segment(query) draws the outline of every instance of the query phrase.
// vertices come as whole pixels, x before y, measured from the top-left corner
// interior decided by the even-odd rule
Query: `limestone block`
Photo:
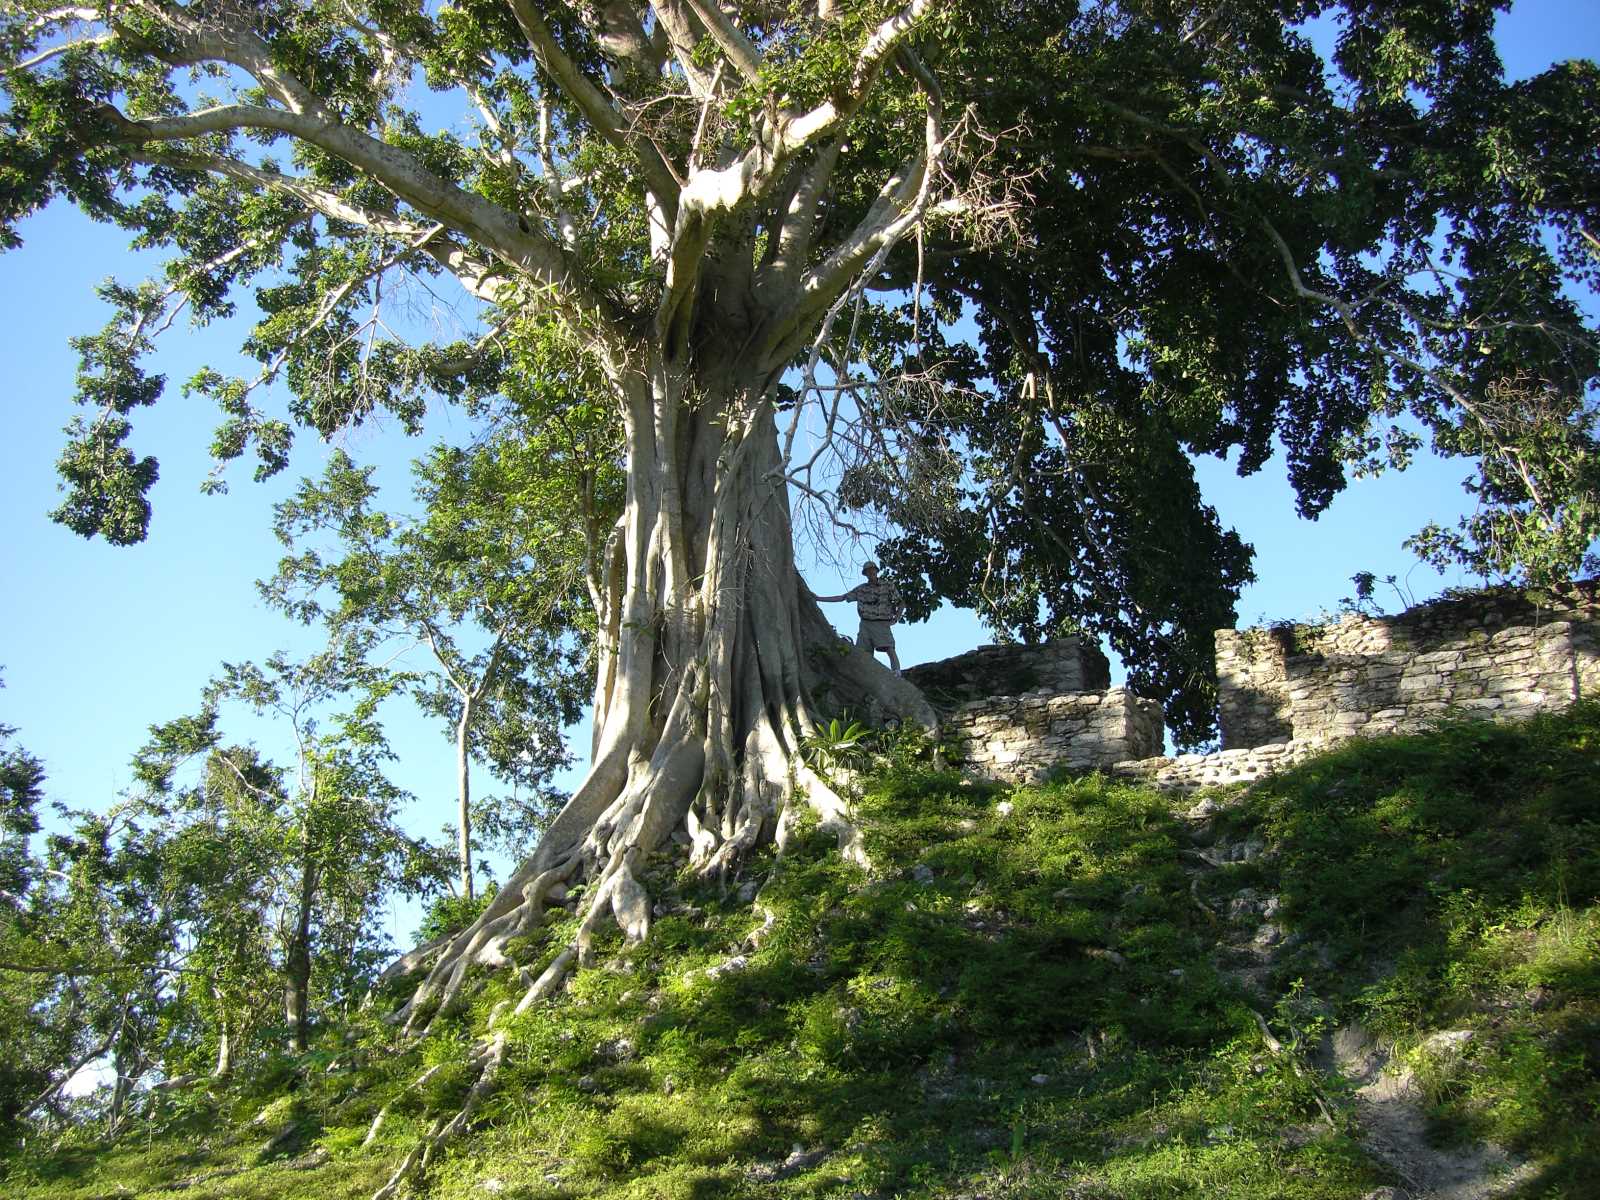
[[[1547,702],[1547,697],[1545,693],[1534,690],[1519,691],[1504,693],[1501,697],[1506,706],[1520,706],[1528,708],[1540,708],[1545,706]]]

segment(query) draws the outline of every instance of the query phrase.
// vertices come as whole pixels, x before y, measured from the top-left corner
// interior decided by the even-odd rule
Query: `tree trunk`
[[[112,1056],[112,1062],[114,1077],[111,1097],[107,1112],[105,1133],[108,1140],[119,1137],[126,1113],[127,1101],[138,1074],[137,1055],[128,1045],[125,1038],[119,1037]]]
[[[298,1054],[308,1050],[308,1018],[311,964],[310,929],[317,878],[317,871],[311,856],[308,831],[303,831],[301,872],[296,905],[295,921],[285,953],[284,972],[285,979],[284,996],[285,1018],[289,1033],[291,1049]]]
[[[212,1074],[212,1078],[220,1080],[228,1079],[231,1075],[233,1062],[233,1044],[228,1028],[225,1023],[219,1028],[218,1050],[216,1062]]]
[[[736,345],[724,345],[720,354],[692,374],[640,349],[650,368],[617,373],[629,465],[626,504],[598,573],[606,583],[599,620],[594,752],[589,773],[539,845],[472,926],[447,943],[402,1013],[413,1030],[456,999],[471,964],[502,965],[504,942],[537,926],[545,894],[555,883],[582,876],[591,882],[578,939],[532,987],[524,1004],[548,993],[575,962],[583,962],[600,923],[614,918],[631,942],[649,932],[649,898],[633,873],[638,862],[678,828],[689,834],[691,864],[706,876],[726,875],[764,840],[784,840],[800,801],[811,805],[846,853],[860,854],[843,800],[802,760],[801,742],[815,731],[820,705],[877,720],[893,717],[931,726],[934,714],[919,692],[834,633],[798,575],[772,397],[778,374],[747,375]]]
[[[222,990],[213,984],[212,993],[218,1010],[218,1051],[212,1078],[222,1080],[231,1076],[234,1050],[233,1021]]]
[[[473,699],[471,695],[463,693],[461,714],[457,727],[458,820],[458,858],[461,896],[470,901],[475,897],[471,852],[469,731],[471,727]]]

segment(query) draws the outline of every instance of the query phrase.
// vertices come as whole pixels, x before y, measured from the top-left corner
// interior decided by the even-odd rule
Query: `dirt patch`
[[[1507,1194],[1532,1173],[1531,1164],[1519,1163],[1498,1146],[1487,1144],[1438,1148],[1429,1143],[1423,1101],[1413,1076],[1360,1026],[1344,1026],[1335,1033],[1327,1052],[1328,1065],[1355,1086],[1354,1105],[1358,1139],[1369,1154],[1393,1171],[1403,1182],[1412,1200],[1494,1200]]]

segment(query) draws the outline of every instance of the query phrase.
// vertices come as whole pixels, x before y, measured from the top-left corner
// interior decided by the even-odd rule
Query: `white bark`
[[[462,711],[457,725],[456,763],[458,780],[458,863],[461,894],[469,902],[475,897],[472,868],[470,798],[470,766],[469,739],[473,715],[472,696],[463,697]]]
[[[443,949],[402,1014],[414,1030],[459,998],[470,965],[502,966],[506,942],[537,927],[546,894],[555,883],[582,877],[590,883],[579,933],[524,996],[519,1010],[550,994],[570,969],[588,959],[596,935],[613,921],[632,942],[648,935],[651,903],[640,878],[643,861],[679,828],[690,834],[692,866],[710,877],[734,873],[753,850],[793,822],[797,806],[813,807],[848,855],[861,856],[844,800],[800,758],[801,743],[817,729],[816,689],[825,682],[831,702],[927,725],[934,715],[919,693],[862,652],[841,643],[800,581],[793,558],[788,501],[766,379],[734,353],[702,346],[698,370],[642,347],[639,373],[619,379],[630,469],[627,503],[610,570],[600,625],[607,632],[592,770],[534,853],[474,924]]]

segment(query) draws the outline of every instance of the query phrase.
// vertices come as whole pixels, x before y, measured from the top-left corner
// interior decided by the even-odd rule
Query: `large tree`
[[[1253,471],[1281,444],[1304,512],[1314,516],[1357,468],[1405,460],[1419,435],[1474,459],[1486,525],[1430,534],[1430,551],[1542,577],[1581,565],[1595,534],[1594,336],[1568,289],[1595,283],[1600,77],[1592,63],[1565,63],[1523,83],[1506,83],[1492,38],[1496,5],[1478,0],[815,0],[459,0],[133,0],[71,6],[10,0],[0,34],[9,104],[0,156],[0,209],[7,223],[60,195],[176,254],[160,280],[107,286],[113,321],[80,345],[82,417],[69,430],[63,522],[122,544],[143,537],[156,462],[126,447],[131,414],[161,392],[140,361],[182,306],[202,321],[229,312],[238,286],[259,279],[254,378],[205,373],[191,384],[220,403],[219,457],[255,452],[265,473],[282,467],[295,424],[327,433],[385,407],[412,421],[435,391],[480,406],[512,393],[607,397],[627,484],[620,517],[591,542],[587,577],[597,623],[593,767],[534,854],[469,930],[439,948],[407,1012],[414,1023],[453,999],[471,963],[499,963],[504,942],[538,922],[548,888],[581,874],[590,881],[583,931],[528,993],[545,995],[610,918],[643,937],[651,908],[633,868],[674,829],[686,828],[699,869],[725,872],[809,802],[849,840],[842,802],[796,753],[823,705],[931,720],[917,691],[836,640],[794,567],[795,496],[837,527],[875,528],[916,609],[947,596],[1022,637],[1072,627],[1106,635],[1186,737],[1209,727],[1210,631],[1229,622],[1250,554],[1198,495],[1187,454],[1234,452]],[[481,306],[459,336],[408,343],[391,315],[409,280],[433,290],[448,278]],[[287,418],[262,406],[260,383],[278,380],[292,393]],[[1302,24],[1331,16],[1332,62],[1319,55]]]

